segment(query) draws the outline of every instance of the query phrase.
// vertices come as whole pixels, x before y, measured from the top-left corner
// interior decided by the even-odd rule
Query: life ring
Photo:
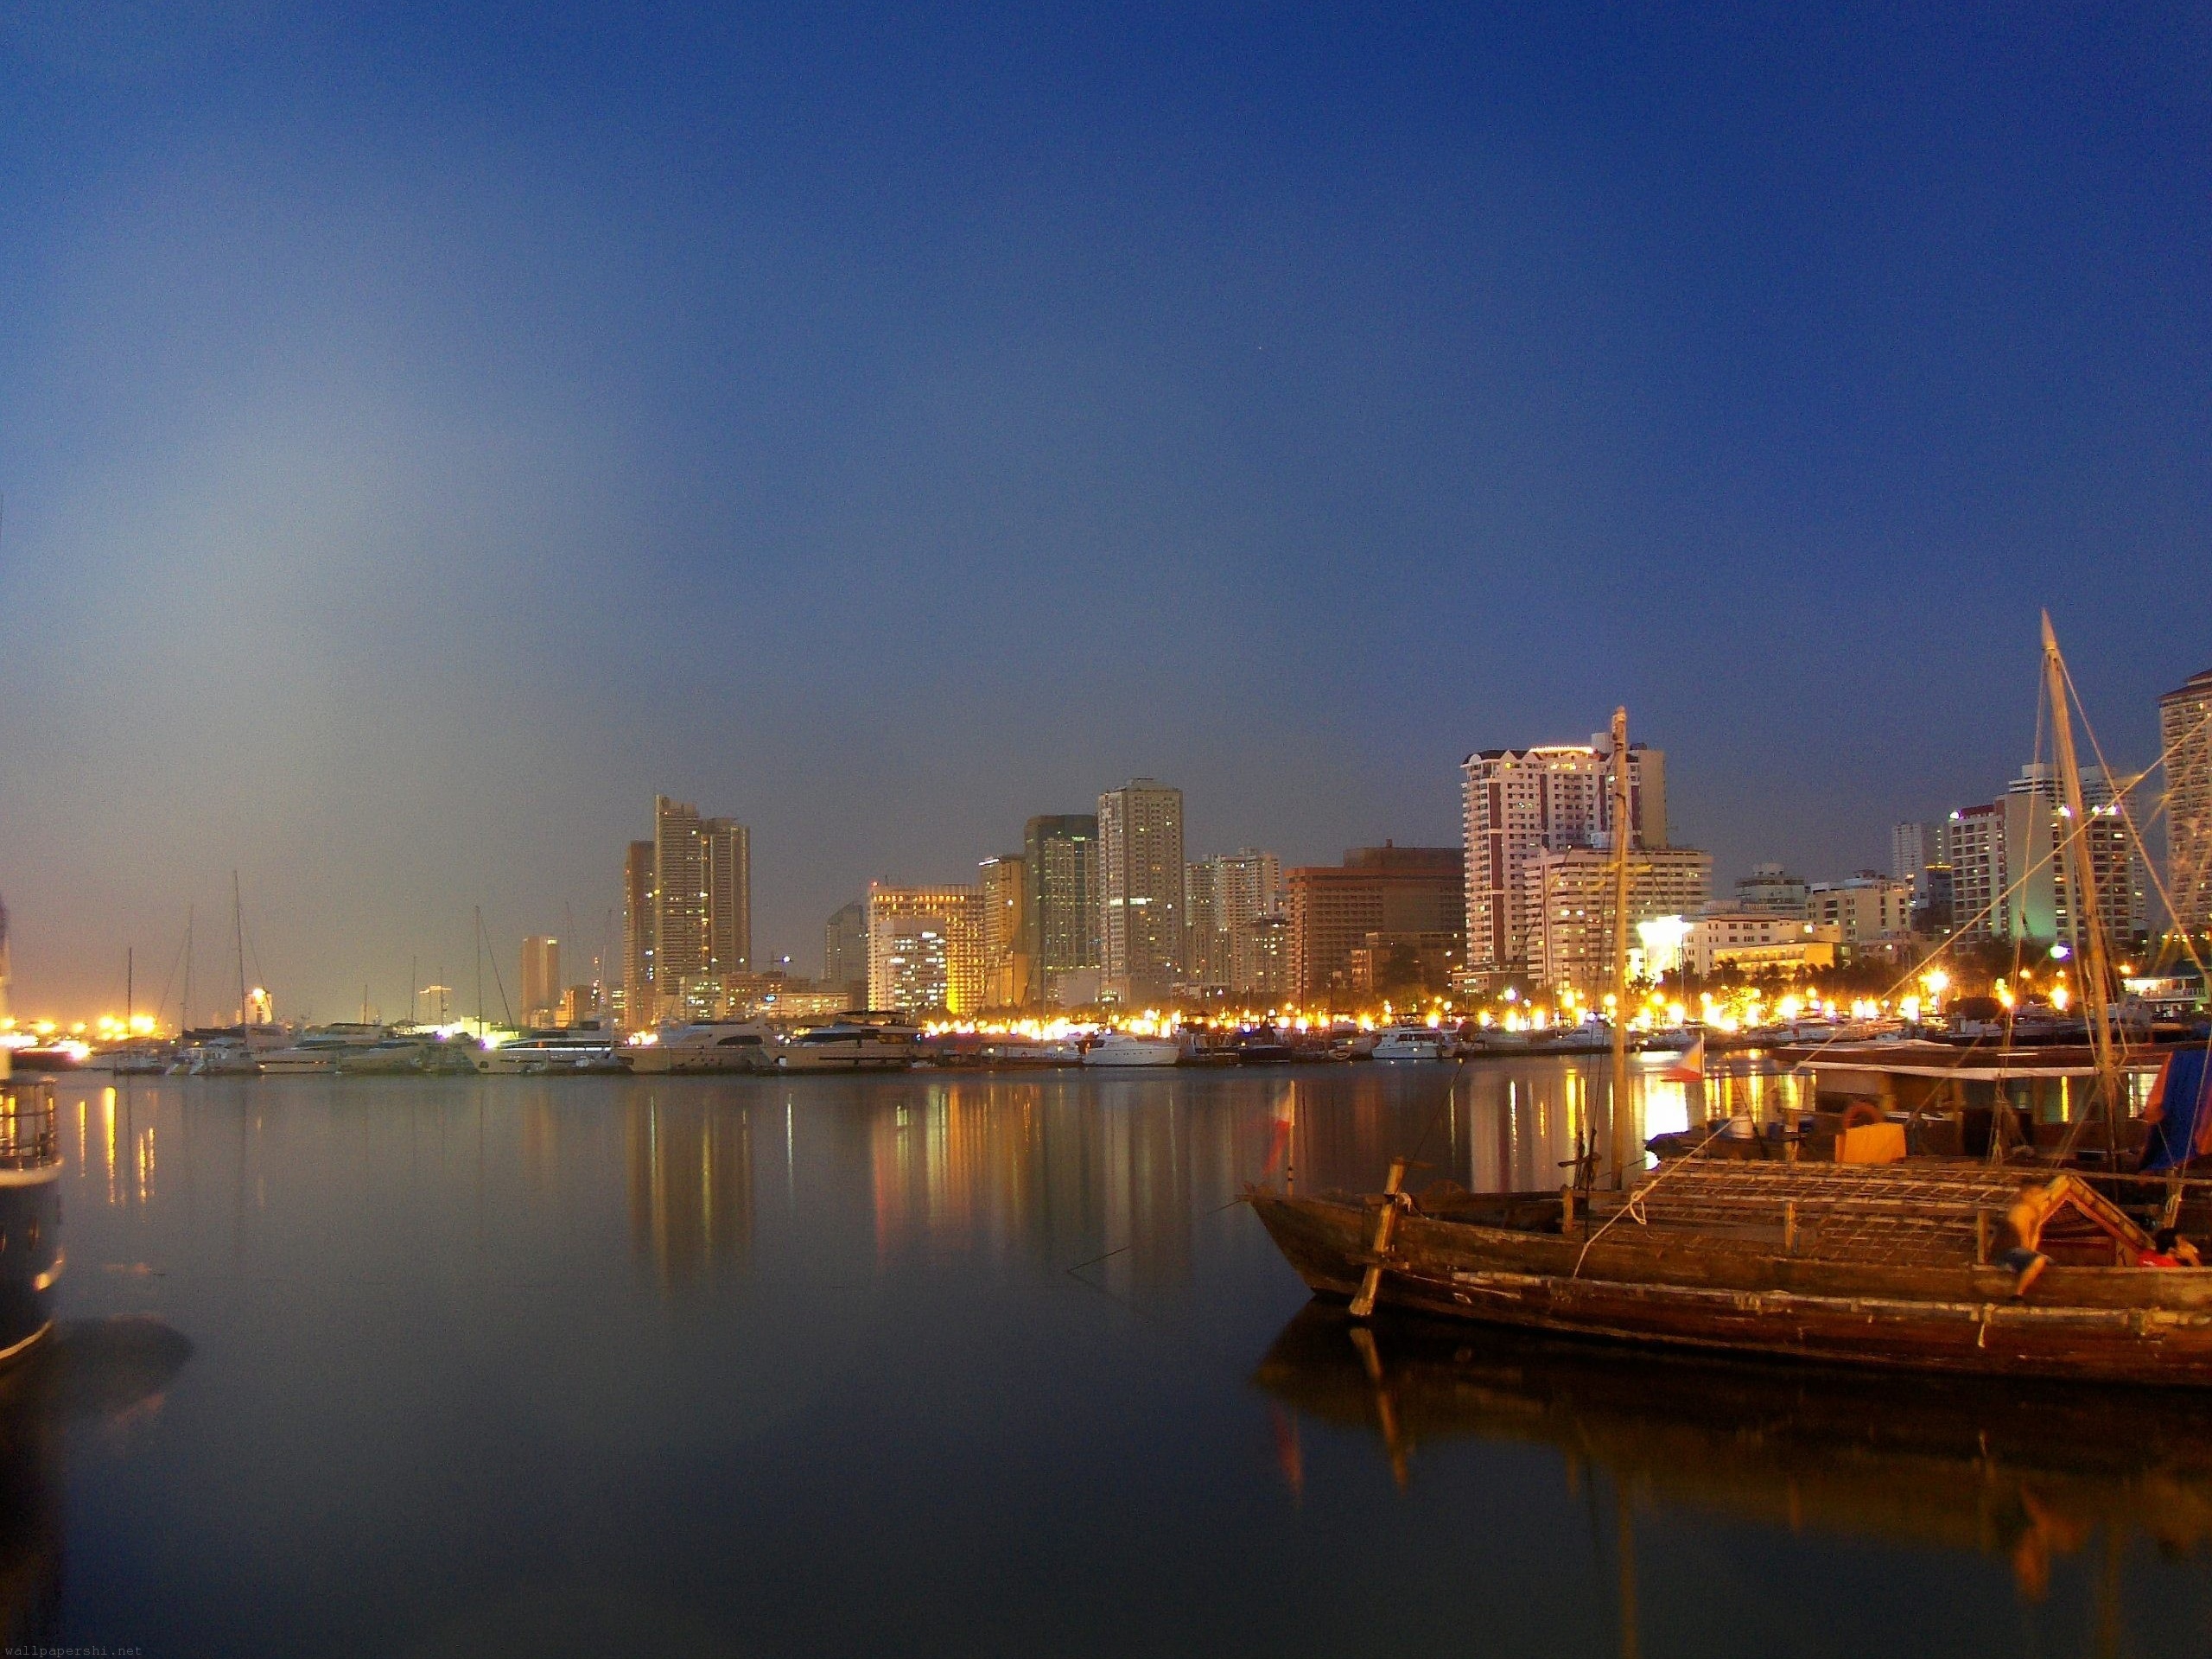
[[[1862,1100],[1853,1102],[1846,1108],[1841,1117],[1841,1128],[1847,1130],[1856,1128],[1878,1124],[1887,1122],[1885,1115],[1881,1108],[1872,1103]]]

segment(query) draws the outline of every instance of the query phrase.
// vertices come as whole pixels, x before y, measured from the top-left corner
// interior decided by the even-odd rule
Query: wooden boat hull
[[[1431,1315],[1573,1336],[1839,1363],[1974,1374],[2212,1386],[2212,1270],[2050,1267],[2024,1300],[2012,1297],[2013,1274],[1997,1265],[1946,1268],[1864,1266],[1781,1255],[1761,1243],[1671,1248],[1625,1226],[1588,1244],[1581,1236],[1525,1232],[1411,1213],[1401,1215],[1383,1259],[1377,1302]],[[1293,1198],[1254,1188],[1247,1198],[1291,1266],[1318,1295],[1350,1299],[1375,1258],[1370,1249],[1380,1199]]]

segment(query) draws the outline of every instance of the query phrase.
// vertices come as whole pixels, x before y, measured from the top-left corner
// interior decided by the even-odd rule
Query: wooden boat
[[[2148,1222],[2177,1216],[2189,1185],[2177,1177],[2160,1186],[2157,1217],[2115,1203],[2126,1097],[2123,1069],[2105,1013],[2112,980],[2094,902],[2080,906],[2082,986],[2096,1079],[2095,1103],[2052,1147],[2028,1146],[2017,1164],[2001,1136],[1989,1160],[1909,1156],[1900,1125],[1866,1125],[1884,1147],[1845,1147],[1840,1162],[1686,1156],[1649,1175],[1626,1109],[1611,1111],[1612,1192],[1476,1196],[1448,1185],[1416,1197],[1403,1189],[1409,1160],[1397,1160],[1382,1195],[1304,1197],[1255,1187],[1245,1195],[1288,1262],[1316,1294],[1347,1299],[1356,1318],[1385,1305],[1448,1318],[1675,1347],[1968,1374],[2212,1385],[2212,1268],[2140,1265],[2153,1250]],[[2047,617],[2044,626],[2045,679],[2068,830],[2059,839],[2072,891],[2095,894],[2062,664]],[[2006,1217],[2031,1188],[2052,1209],[2035,1246],[2050,1264],[2030,1282],[1999,1260],[2013,1243]],[[1617,1003],[1627,1007],[1628,837],[1615,837],[1614,957]],[[1612,823],[1630,823],[1625,712],[1614,715]],[[2088,1123],[2104,1124],[2101,1189],[2069,1165]],[[1624,1043],[1615,1031],[1611,1103],[1628,1100]]]
[[[1294,1197],[1255,1187],[1246,1196],[1284,1256],[1317,1294],[1549,1332],[1827,1362],[1984,1374],[2212,1384],[2212,1269],[2133,1266],[2152,1242],[2138,1224],[2078,1176],[1949,1160],[1875,1165],[1689,1160],[1629,1196],[1600,1193],[1570,1222],[1571,1195],[1471,1195],[1453,1187],[1421,1195]],[[2022,1298],[2001,1255],[2005,1217],[2023,1185],[2066,1184],[2041,1246],[2053,1263]]]

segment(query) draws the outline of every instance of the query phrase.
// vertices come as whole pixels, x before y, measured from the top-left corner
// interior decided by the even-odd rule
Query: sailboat
[[[1624,1021],[1615,1022],[1612,1065],[1611,1189],[1474,1195],[1446,1183],[1417,1196],[1405,1188],[1410,1159],[1395,1160],[1381,1194],[1313,1196],[1255,1185],[1244,1195],[1288,1262],[1318,1295],[1345,1300],[1356,1319],[1385,1306],[1450,1319],[1685,1349],[1961,1373],[2212,1385],[2212,1268],[2171,1266],[2152,1229],[2172,1224],[2193,1188],[2177,1172],[2159,1179],[2115,1173],[2126,1092],[2108,1011],[2111,983],[2070,726],[2067,674],[2047,615],[2044,620],[2044,672],[2063,796],[2060,845],[2081,943],[2082,996],[2097,1064],[2094,1101],[2061,1146],[2015,1162],[1904,1156],[1901,1135],[1888,1161],[1745,1160],[1689,1154],[1649,1173],[1628,1110]],[[1618,1007],[1627,1005],[1628,800],[1624,711],[1613,723],[1614,981]],[[2212,1125],[2202,1067],[2185,1072],[2193,1097],[2163,1103],[2171,1125]],[[2101,1168],[2076,1155],[2090,1126],[2102,1129]]]

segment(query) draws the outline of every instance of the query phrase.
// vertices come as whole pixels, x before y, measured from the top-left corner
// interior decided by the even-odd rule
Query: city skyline
[[[814,957],[823,918],[874,878],[963,882],[1034,813],[1085,813],[1100,790],[1146,772],[1183,784],[1195,851],[1264,845],[1295,868],[1363,845],[1455,840],[1458,756],[1497,744],[1581,741],[1618,704],[1669,749],[1675,838],[1731,873],[1771,857],[1825,873],[1885,867],[1890,828],[1982,799],[2033,753],[2037,607],[2048,603],[2107,753],[2133,768],[2158,753],[2156,699],[2208,667],[2212,472],[2203,467],[2212,319],[2194,299],[2212,216],[2196,24],[2126,16],[1774,16],[1694,29],[1624,15],[1409,14],[1385,31],[1336,13],[965,16],[921,39],[893,11],[696,29],[664,13],[586,7],[586,22],[222,5],[15,19],[0,27],[10,330],[0,398],[0,876],[24,996],[57,1008],[119,1003],[127,947],[158,988],[190,906],[219,916],[236,868],[264,974],[291,1008],[402,1007],[408,976],[464,978],[480,907],[509,966],[521,936],[559,933],[571,963],[620,953],[607,861],[655,790],[731,811],[754,834],[757,956]]]

